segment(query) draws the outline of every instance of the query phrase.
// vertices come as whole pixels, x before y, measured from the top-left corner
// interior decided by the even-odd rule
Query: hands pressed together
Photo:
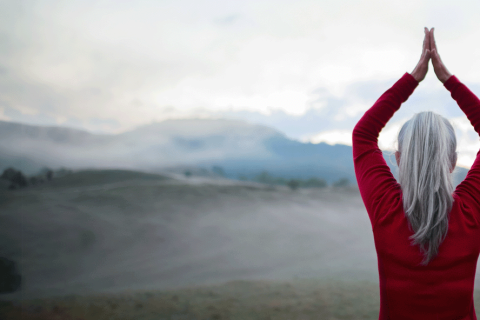
[[[431,29],[425,28],[425,36],[423,44],[422,54],[420,59],[417,65],[411,74],[419,83],[425,78],[427,72],[430,59],[432,60],[432,64],[436,75],[439,80],[443,83],[449,79],[451,75],[443,63],[437,51],[436,45],[434,37],[434,28]]]

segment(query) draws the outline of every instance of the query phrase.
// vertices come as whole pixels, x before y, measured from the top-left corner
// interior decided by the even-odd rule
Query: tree
[[[349,180],[346,178],[342,178],[332,184],[334,185],[332,186],[337,187],[345,187],[349,185]]]
[[[47,181],[51,181],[53,178],[53,172],[50,168],[48,171],[47,169],[46,176]]]
[[[188,178],[192,176],[192,172],[190,170],[186,170],[184,173],[184,175]]]
[[[296,190],[299,186],[300,185],[299,181],[295,179],[290,179],[292,180],[289,180],[287,184],[292,190]]]
[[[5,169],[0,177],[0,178],[11,181],[11,180],[15,175],[17,171],[17,170],[13,169],[15,168],[10,167],[6,169]]]
[[[19,187],[25,187],[29,184],[28,183],[26,178],[21,171],[17,171],[16,173],[10,181]]]
[[[53,178],[54,173],[53,170],[47,167],[41,168],[38,175],[43,176],[47,181],[51,181]]]
[[[5,169],[0,178],[10,181],[11,185],[10,183],[9,189],[15,189],[20,187],[25,187],[29,184],[28,183],[27,179],[22,172],[13,168],[9,168]]]

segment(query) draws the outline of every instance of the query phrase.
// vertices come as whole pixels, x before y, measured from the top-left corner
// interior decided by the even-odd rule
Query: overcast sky
[[[97,132],[121,132],[143,124],[179,117],[219,117],[243,119],[277,128],[292,138],[308,141],[351,144],[351,131],[358,120],[380,95],[405,73],[413,70],[420,56],[425,27],[435,27],[439,52],[450,71],[475,92],[480,95],[480,18],[480,1],[384,1],[298,0],[240,1],[168,0],[104,1],[40,1],[0,0],[0,119],[34,124],[71,126]],[[451,119],[457,131],[459,142],[459,165],[470,167],[480,146],[479,139],[466,118],[435,76],[432,67],[426,79],[382,132],[380,142],[381,148],[392,148],[400,126],[417,111],[433,110]]]

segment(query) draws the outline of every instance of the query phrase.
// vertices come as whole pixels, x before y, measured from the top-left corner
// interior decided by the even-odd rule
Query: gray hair
[[[453,197],[454,188],[451,173],[455,166],[457,158],[456,149],[457,142],[454,129],[448,120],[438,114],[429,111],[416,114],[402,126],[398,136],[398,150],[400,154],[399,169],[399,183],[401,187],[403,196],[403,206],[405,214],[411,227],[415,233],[410,237],[413,245],[419,245],[424,258],[421,264],[426,266],[438,253],[439,247],[445,238],[448,230],[448,224],[449,214],[454,202]]]

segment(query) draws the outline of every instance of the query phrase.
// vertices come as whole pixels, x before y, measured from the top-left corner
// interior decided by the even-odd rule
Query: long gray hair
[[[415,233],[410,237],[413,245],[419,245],[424,258],[421,264],[426,266],[438,253],[439,247],[445,238],[448,230],[449,213],[453,205],[453,194],[454,190],[451,172],[454,168],[457,160],[456,147],[456,138],[454,129],[448,120],[433,112],[422,112],[417,114],[403,125],[398,136],[398,150],[400,154],[399,169],[399,182],[403,195],[403,208],[411,227]]]

